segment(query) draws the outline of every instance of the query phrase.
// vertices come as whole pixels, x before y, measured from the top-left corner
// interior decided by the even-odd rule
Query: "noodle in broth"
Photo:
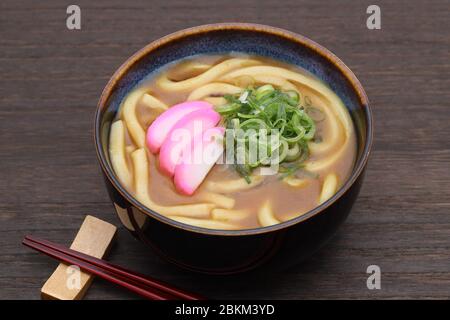
[[[349,176],[353,167],[356,153],[356,141],[353,124],[345,105],[329,87],[301,68],[258,56],[232,55],[210,55],[193,57],[170,64],[144,81],[126,96],[111,127],[109,149],[111,164],[118,178],[128,192],[144,205],[157,212],[180,222],[206,228],[232,230],[264,227],[292,219],[312,210],[335,194]],[[178,193],[171,179],[159,171],[158,156],[151,153],[146,145],[146,131],[157,117],[172,106],[185,101],[203,100],[218,108],[226,104],[226,95],[238,95],[249,87],[258,87],[269,84],[278,90],[298,93],[301,105],[315,121],[316,128],[313,140],[308,142],[309,154],[301,169],[293,175],[259,175],[257,170],[252,172],[250,184],[236,172],[230,164],[216,164],[193,195],[189,196]]]

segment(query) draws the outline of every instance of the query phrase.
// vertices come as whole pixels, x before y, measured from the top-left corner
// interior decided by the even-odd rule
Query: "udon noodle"
[[[301,68],[258,56],[232,55],[195,56],[176,62],[152,74],[125,97],[110,130],[109,153],[112,167],[124,188],[145,206],[176,221],[204,228],[232,230],[270,226],[299,216],[323,203],[333,196],[346,180],[352,170],[356,151],[356,144],[353,123],[343,102],[327,85]],[[226,104],[228,96],[238,96],[249,87],[257,88],[268,84],[281,92],[294,92],[298,95],[301,107],[315,114],[315,137],[306,143],[310,154],[304,161],[300,169],[292,175],[262,175],[260,170],[253,170],[248,182],[228,164],[216,164],[196,191],[190,196],[178,193],[171,179],[160,172],[158,156],[149,151],[146,141],[146,131],[157,117],[174,105],[186,101],[205,101],[218,108]]]

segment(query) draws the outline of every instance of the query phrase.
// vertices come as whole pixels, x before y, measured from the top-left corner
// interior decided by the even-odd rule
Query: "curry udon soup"
[[[356,155],[356,140],[352,121],[342,101],[328,86],[301,68],[257,56],[231,55],[195,56],[173,63],[151,75],[126,96],[111,127],[109,149],[112,166],[118,178],[127,191],[145,206],[176,221],[205,228],[233,230],[270,226],[302,215],[332,197],[350,175]],[[198,157],[194,162],[192,154],[208,148],[210,157]]]

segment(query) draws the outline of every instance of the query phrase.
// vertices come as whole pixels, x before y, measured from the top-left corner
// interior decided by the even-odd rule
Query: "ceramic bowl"
[[[330,239],[348,215],[360,189],[372,142],[372,118],[367,97],[361,84],[345,64],[327,49],[301,35],[269,26],[237,23],[225,23],[200,26],[176,32],[151,43],[130,57],[115,73],[106,86],[99,101],[95,117],[95,146],[110,197],[123,224],[134,236],[171,263],[195,271],[213,274],[226,274],[242,272],[264,265],[268,267],[285,267],[298,262],[308,257]],[[194,55],[205,54],[228,53],[233,51],[269,57],[299,66],[307,70],[329,85],[345,104],[353,120],[357,137],[357,158],[352,174],[334,196],[316,208],[292,220],[268,227],[245,230],[226,231],[206,229],[180,223],[159,214],[142,205],[121,185],[112,169],[108,153],[108,141],[110,126],[125,95],[149,74],[171,62]]]

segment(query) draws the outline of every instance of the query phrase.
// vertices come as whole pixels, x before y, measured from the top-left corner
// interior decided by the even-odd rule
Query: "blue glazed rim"
[[[152,42],[135,53],[119,67],[103,90],[98,103],[94,121],[94,139],[97,156],[103,171],[113,186],[124,198],[141,211],[163,223],[184,230],[208,235],[241,236],[268,233],[287,228],[307,220],[319,214],[343,196],[355,182],[362,173],[367,164],[373,141],[373,118],[367,95],[359,81],[353,73],[342,61],[326,48],[303,36],[286,30],[265,25],[246,23],[219,23],[198,26],[178,31]],[[240,230],[222,230],[210,229],[189,225],[175,221],[148,208],[136,200],[119,182],[109,162],[106,146],[102,141],[105,132],[109,134],[109,128],[105,131],[104,124],[105,110],[114,109],[108,113],[113,116],[124,96],[144,78],[166,64],[193,55],[207,53],[222,53],[231,51],[267,56],[303,67],[321,79],[335,91],[349,109],[356,108],[365,115],[365,140],[362,146],[358,144],[359,154],[351,175],[340,189],[329,199],[315,208],[293,219],[271,226]],[[299,60],[300,54],[309,54],[310,60]],[[256,43],[249,43],[248,39],[257,39]],[[213,42],[215,37],[221,41]],[[238,43],[245,44],[235,48]],[[358,141],[362,140],[358,133]],[[355,118],[352,116],[356,128]]]

